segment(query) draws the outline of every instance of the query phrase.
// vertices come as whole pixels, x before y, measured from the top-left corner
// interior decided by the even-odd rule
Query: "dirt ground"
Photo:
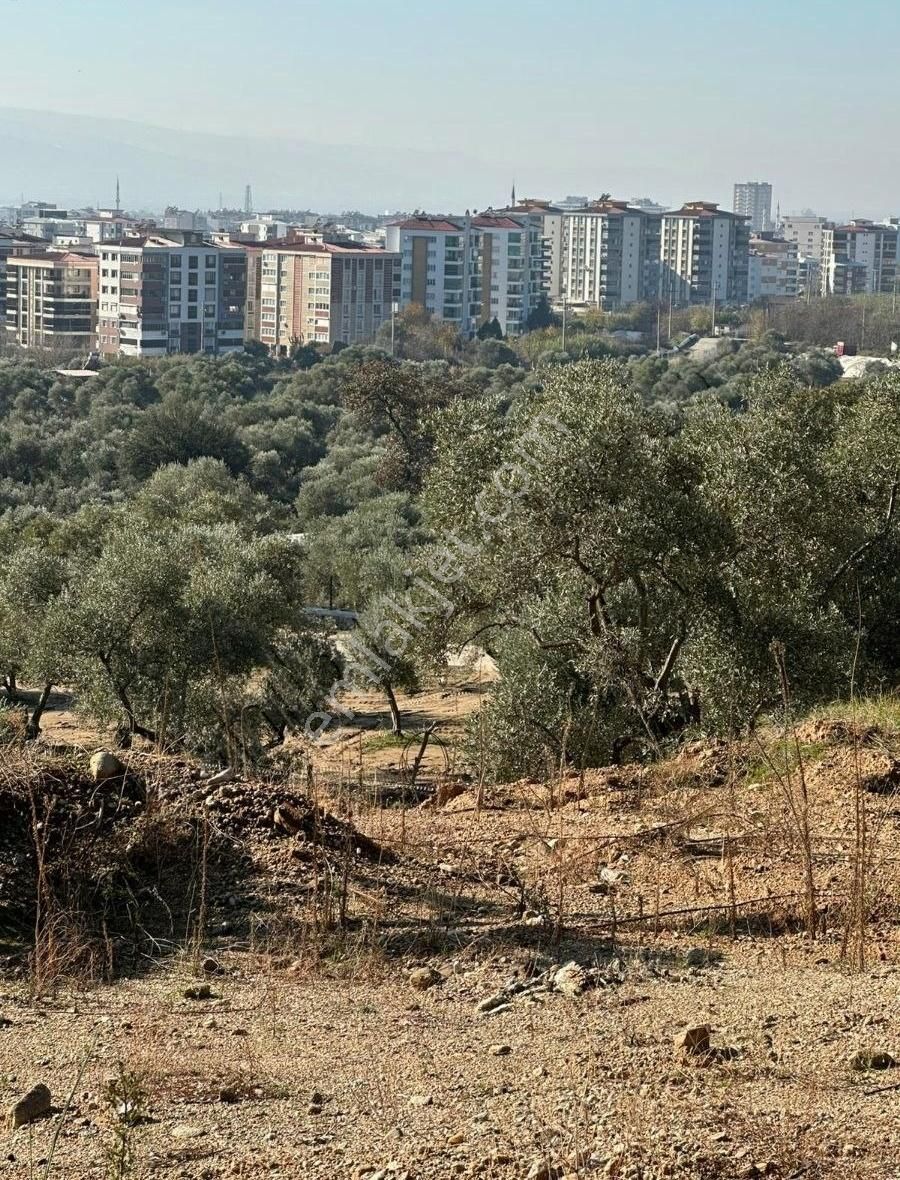
[[[154,914],[189,894],[192,925],[166,939],[139,904],[140,955],[123,961],[115,982],[47,981],[36,999],[26,960],[27,928],[0,967],[0,1101],[6,1109],[35,1082],[51,1088],[53,1108],[47,1117],[2,1135],[0,1178],[56,1176],[76,1180],[121,1176],[191,1180],[268,1176],[385,1180],[621,1178],[900,1177],[900,1009],[898,1005],[900,713],[892,703],[861,718],[814,717],[789,737],[772,731],[761,743],[696,743],[656,767],[626,766],[483,789],[448,770],[442,754],[421,777],[425,799],[372,791],[382,778],[403,782],[397,746],[384,746],[381,704],[360,698],[356,730],[337,739],[334,764],[308,768],[287,785],[242,780],[217,785],[190,763],[134,758],[123,788],[100,794],[86,777],[86,751],[41,769],[43,787],[63,799],[101,874],[122,857],[132,898],[156,889]],[[484,688],[463,680],[404,703],[412,734],[437,718],[453,743]],[[851,968],[853,880],[865,864],[864,969]],[[797,801],[804,802],[815,895],[812,938]],[[0,830],[0,852],[20,889],[31,871]],[[165,836],[175,849],[151,881],[140,866]],[[135,1153],[132,1170],[115,1171],[110,1155],[118,1131]],[[200,867],[204,881],[200,942],[191,942]],[[685,1027],[704,1028],[695,1053],[674,1047]],[[126,1098],[107,1087],[122,1069],[131,1080]],[[865,861],[858,860],[860,802],[866,821]]]
[[[420,994],[401,976],[382,977],[368,966],[354,979],[294,978],[281,972],[255,973],[240,956],[222,955],[227,974],[214,977],[211,1000],[186,1001],[182,990],[194,981],[176,971],[89,992],[58,996],[35,1007],[15,988],[0,992],[0,1088],[7,1099],[38,1078],[48,1081],[61,1108],[85,1054],[90,1056],[64,1121],[52,1174],[72,1180],[102,1176],[114,1118],[100,1094],[121,1060],[138,1073],[147,1095],[147,1123],[134,1129],[138,1175],[180,1178],[249,1177],[471,1176],[588,1175],[633,1177],[894,1176],[900,1156],[896,1090],[877,1091],[893,1081],[893,1073],[859,1073],[848,1064],[858,1050],[900,1049],[896,968],[883,966],[862,976],[849,975],[826,959],[835,949],[750,943],[725,950],[721,964],[687,968],[688,940],[618,949],[620,982],[573,999],[554,994],[521,1000],[500,1013],[480,1015],[475,1004],[528,967],[522,956],[469,952],[438,961],[442,982]],[[0,1177],[39,1176],[61,1114],[7,1135]],[[711,1023],[714,1044],[736,1052],[733,1058],[695,1066],[674,1057],[671,1039],[685,1023]]]

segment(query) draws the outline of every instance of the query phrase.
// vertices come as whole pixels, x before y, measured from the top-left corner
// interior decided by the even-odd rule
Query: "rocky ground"
[[[305,767],[280,782],[219,779],[189,763],[134,754],[126,774],[98,784],[81,752],[6,759],[0,782],[0,1099],[8,1111],[36,1084],[46,1085],[30,1118],[12,1117],[0,1153],[0,1177],[354,1177],[381,1180],[471,1177],[559,1180],[563,1177],[900,1177],[900,1027],[897,943],[898,742],[893,714],[829,718],[738,746],[698,743],[651,770],[634,766],[485,789],[433,767],[412,792],[396,777],[371,780]],[[861,799],[866,818],[866,966],[852,970],[853,940],[847,938]],[[813,868],[816,937],[811,938],[796,801],[805,796]],[[27,956],[37,916],[39,958]],[[35,915],[35,879],[41,880],[42,909]]]

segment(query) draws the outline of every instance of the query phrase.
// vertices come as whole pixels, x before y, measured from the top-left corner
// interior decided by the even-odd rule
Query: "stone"
[[[873,1051],[863,1050],[855,1053],[850,1059],[850,1068],[857,1071],[884,1070],[896,1067],[898,1063],[892,1055],[885,1051]]]
[[[432,1095],[418,1094],[410,1097],[409,1101],[409,1105],[413,1107],[427,1107],[433,1105],[433,1099]]]
[[[44,1083],[38,1083],[17,1101],[9,1111],[8,1122],[10,1129],[14,1130],[44,1116],[50,1111],[52,1099],[50,1090]]]
[[[236,776],[234,769],[229,767],[222,770],[210,776],[207,782],[207,786],[220,786],[232,782]]]
[[[561,1166],[551,1164],[544,1159],[539,1158],[533,1161],[526,1176],[526,1180],[558,1180],[562,1176],[565,1169]]]
[[[212,990],[209,984],[202,984],[185,988],[182,994],[185,999],[196,1001],[208,1000],[214,998]]]
[[[200,1126],[189,1124],[181,1124],[173,1127],[171,1131],[172,1138],[181,1139],[190,1139],[202,1137],[205,1133],[204,1129]]]
[[[475,1009],[480,1013],[488,1013],[508,1003],[508,996],[503,993],[499,993],[487,997],[478,1002]]]
[[[587,985],[587,977],[583,968],[574,960],[565,964],[556,971],[552,980],[554,990],[572,998],[580,996]]]
[[[490,1046],[489,1051],[492,1055],[499,1056],[505,1056],[512,1053],[512,1047],[507,1044],[495,1044]]]
[[[686,1028],[674,1037],[674,1047],[676,1051],[689,1056],[698,1056],[708,1054],[710,1050],[711,1027],[707,1025],[694,1025]]]
[[[685,964],[689,967],[703,967],[715,965],[721,962],[723,956],[721,952],[700,947],[695,947],[688,950],[685,956]]]
[[[101,783],[124,776],[127,768],[115,754],[107,750],[101,750],[92,755],[89,764],[90,773],[94,783]]]
[[[431,966],[414,968],[409,975],[409,981],[412,987],[416,990],[427,990],[439,983],[443,982],[443,976]]]

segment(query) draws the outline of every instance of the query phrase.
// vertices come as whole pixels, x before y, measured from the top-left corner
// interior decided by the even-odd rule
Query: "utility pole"
[[[391,307],[391,319],[390,323],[391,327],[390,340],[390,347],[391,355],[393,358],[395,351],[395,315],[398,309],[398,305],[397,302],[392,302]]]
[[[661,302],[658,300],[657,307],[657,342],[656,349],[657,357],[661,356],[661,313],[662,309]]]
[[[711,334],[715,337],[716,321],[716,313],[717,291],[718,284],[716,279],[713,281],[712,296],[712,304],[711,311],[712,315],[711,324]]]
[[[567,301],[564,296],[562,304],[562,322],[561,345],[562,351],[566,352],[566,340],[567,318]]]
[[[674,292],[673,286],[670,283],[669,297],[668,318],[667,337],[670,348],[671,347],[673,323],[673,314]]]

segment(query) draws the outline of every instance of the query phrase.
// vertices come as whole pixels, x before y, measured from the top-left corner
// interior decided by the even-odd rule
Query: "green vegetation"
[[[845,695],[858,636],[857,680],[865,688],[895,689],[900,656],[894,623],[900,601],[895,503],[900,457],[900,381],[889,374],[836,384],[840,366],[827,353],[802,352],[771,331],[742,346],[729,340],[707,361],[652,355],[609,331],[655,324],[655,309],[642,307],[614,316],[597,313],[562,328],[545,307],[532,332],[516,342],[499,339],[493,326],[467,343],[414,308],[395,318],[393,349],[298,350],[292,359],[274,361],[255,348],[242,356],[111,363],[89,382],[68,382],[34,357],[0,359],[0,703],[9,710],[3,734],[35,737],[52,687],[69,687],[90,717],[116,727],[121,741],[191,749],[217,760],[257,759],[323,706],[343,672],[326,630],[305,608],[331,605],[360,612],[361,631],[398,735],[404,730],[396,691],[413,691],[450,648],[472,641],[496,657],[502,676],[472,739],[496,775],[654,755],[689,732],[743,730],[781,698],[771,645],[783,646],[795,698],[806,706]],[[432,606],[408,612],[415,595],[428,585]],[[456,549],[452,575],[443,556],[450,536]]]

